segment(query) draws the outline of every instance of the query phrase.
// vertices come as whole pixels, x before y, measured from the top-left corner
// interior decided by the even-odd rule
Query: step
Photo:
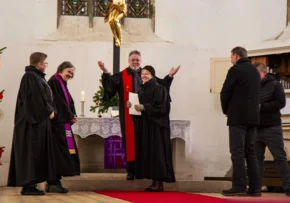
[[[105,190],[109,190],[132,191],[142,191],[151,184],[151,180],[138,180],[130,181],[126,180],[126,173],[82,173],[81,176],[69,177],[64,177],[62,181],[63,186],[73,191],[82,191]],[[164,183],[165,190],[170,191],[196,192],[219,193],[223,190],[231,187],[231,181],[193,181],[190,175],[186,175],[176,174],[177,183]]]

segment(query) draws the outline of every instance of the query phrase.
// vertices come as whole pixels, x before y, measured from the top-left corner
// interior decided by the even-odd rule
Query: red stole
[[[133,77],[132,79],[132,74],[128,75],[127,68],[126,69],[122,71],[123,90],[124,100],[124,108],[125,128],[125,135],[126,147],[126,158],[127,162],[131,161],[135,161],[135,144],[134,125],[133,120],[130,114],[129,113],[129,109],[127,106],[127,101],[129,101],[129,92],[132,92],[133,90],[133,85],[132,87],[133,81],[132,83]]]

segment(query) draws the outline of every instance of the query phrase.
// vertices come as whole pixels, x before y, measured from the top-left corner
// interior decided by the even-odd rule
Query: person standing
[[[281,115],[280,110],[285,107],[286,102],[284,90],[282,86],[278,80],[269,74],[267,72],[267,68],[265,64],[258,62],[254,64],[260,74],[261,83],[260,96],[260,123],[258,127],[258,130],[256,142],[256,153],[259,165],[261,177],[263,177],[264,171],[264,166],[265,150],[267,146],[273,156],[282,178],[283,187],[287,196],[290,196],[290,168],[287,160],[286,153],[284,149],[283,134],[281,123]]]
[[[54,103],[56,108],[57,114],[52,120],[52,130],[55,140],[55,144],[57,175],[57,179],[53,181],[47,181],[46,192],[59,193],[67,193],[69,190],[63,187],[60,180],[62,176],[73,176],[80,175],[80,164],[77,146],[75,141],[71,127],[77,120],[77,118],[73,99],[68,89],[67,84],[68,81],[74,77],[75,68],[70,62],[66,61],[61,63],[57,69],[57,73],[50,78],[48,82],[52,91],[54,98]]]
[[[172,183],[176,181],[172,161],[172,150],[170,136],[170,101],[168,93],[165,87],[157,83],[155,76],[155,69],[151,66],[145,66],[141,72],[141,76],[143,83],[140,87],[140,91],[138,93],[140,104],[131,107],[131,103],[128,101],[128,108],[134,108],[143,114],[140,116],[136,116],[135,122],[136,156],[136,179],[152,179],[152,184],[144,191],[160,192],[164,192],[163,182]]]
[[[7,186],[22,186],[21,195],[44,195],[45,192],[37,189],[35,185],[41,182],[55,180],[56,176],[54,146],[53,148],[54,140],[51,131],[51,119],[53,119],[55,115],[55,109],[53,103],[53,98],[51,90],[45,79],[45,71],[48,65],[47,58],[47,54],[36,52],[30,55],[30,65],[25,68],[25,73],[21,81],[19,91],[17,96],[17,100],[15,112],[14,127],[11,155]]]
[[[221,193],[226,196],[245,195],[259,195],[261,190],[260,181],[260,176],[258,168],[257,158],[255,154],[255,143],[257,132],[257,126],[259,123],[259,100],[260,78],[258,71],[251,63],[247,56],[247,52],[245,48],[241,47],[236,47],[231,50],[231,61],[233,65],[228,72],[220,94],[222,111],[227,117],[227,124],[229,127],[229,135],[231,159],[233,167],[232,184],[232,188],[228,190],[225,190]],[[247,185],[246,174],[245,159],[247,164],[247,171],[249,182],[249,190],[246,192]]]
[[[105,94],[104,99],[108,100],[118,93],[120,99],[120,103],[119,114],[123,144],[125,150],[126,160],[127,180],[134,180],[135,176],[135,146],[134,129],[134,125],[133,121],[134,117],[129,114],[129,110],[127,106],[127,102],[129,99],[129,92],[138,93],[141,83],[142,83],[140,75],[141,69],[141,53],[136,50],[129,52],[129,67],[120,72],[113,75],[110,75],[105,67],[103,62],[99,60],[98,64],[100,68],[103,72],[102,77],[102,84],[104,88]],[[169,74],[163,79],[156,78],[158,83],[166,87],[169,94],[170,87],[173,80],[173,76],[176,74],[180,67],[172,68]]]

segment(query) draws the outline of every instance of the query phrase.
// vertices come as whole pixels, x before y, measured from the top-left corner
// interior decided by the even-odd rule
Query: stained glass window
[[[108,7],[107,6],[106,2],[108,1],[106,0],[94,0],[94,16],[103,16],[105,11],[106,11]]]
[[[127,17],[138,18],[149,18],[150,16],[150,1],[148,0],[127,0]]]
[[[87,16],[88,14],[87,10],[88,5],[87,4],[87,0],[63,0],[62,9],[62,15],[72,15]]]
[[[127,17],[136,18],[149,18],[150,16],[150,0],[126,0],[127,6]],[[110,0],[94,0],[94,16],[103,16],[104,12],[108,9],[107,8],[106,2]]]

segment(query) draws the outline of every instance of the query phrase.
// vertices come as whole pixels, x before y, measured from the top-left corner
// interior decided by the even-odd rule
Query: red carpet
[[[225,199],[211,197],[202,195],[185,193],[181,192],[167,192],[159,193],[141,192],[135,191],[131,192],[123,191],[95,191],[96,193],[104,195],[115,198],[120,199],[134,203],[207,203],[205,202],[214,203],[226,203]]]
[[[205,202],[214,203],[290,203],[290,197],[252,197],[237,197],[229,199],[219,198],[196,194],[192,194],[181,192],[170,192],[156,193],[133,191],[95,191],[93,192],[114,198],[123,200],[134,203],[207,203]]]

